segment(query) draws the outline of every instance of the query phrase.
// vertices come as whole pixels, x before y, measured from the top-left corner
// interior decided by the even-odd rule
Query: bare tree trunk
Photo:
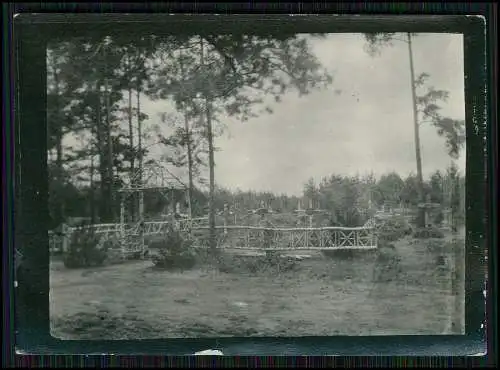
[[[139,230],[140,230],[140,235],[141,245],[144,249],[144,230],[143,226],[144,220],[144,192],[142,188],[143,186],[143,161],[142,138],[142,123],[140,105],[140,96],[141,86],[139,77],[138,76],[137,85],[137,109],[138,131],[138,141],[139,161],[138,165],[139,173],[139,181],[138,186],[140,187],[139,194],[139,205],[138,209],[139,215],[139,220],[141,223]]]
[[[188,162],[188,197],[189,217],[192,218],[192,195],[194,186],[193,181],[193,163],[192,146],[191,139],[192,135],[189,124],[189,120],[186,114],[184,114],[185,121],[186,139],[186,143]]]
[[[183,115],[184,113],[185,138],[188,162],[188,197],[187,195],[189,217],[192,218],[192,197],[194,185],[193,182],[193,166],[192,139],[192,134],[186,109],[186,102],[183,102],[184,110]],[[182,50],[181,52],[180,65],[182,78],[184,78],[184,71],[182,59]]]
[[[62,145],[63,135],[63,131],[61,115],[61,108],[59,105],[60,94],[59,87],[60,83],[59,81],[59,77],[55,64],[53,68],[54,86],[54,92],[56,96],[56,105],[55,110],[57,113],[56,118],[57,116],[56,122],[53,122],[53,129],[55,133],[56,157],[56,181],[59,185],[63,185],[63,149]],[[64,202],[61,198],[63,194],[57,194],[56,211],[55,220],[58,225],[64,221]]]
[[[111,104],[110,103],[110,94],[107,75],[108,71],[107,66],[107,61],[105,58],[105,77],[104,81],[105,85],[105,95],[106,117],[107,143],[108,155],[107,166],[107,178],[109,190],[108,191],[110,210],[110,214],[113,222],[116,219],[113,195],[113,185],[114,180],[113,169],[113,152],[112,131],[110,115]]]
[[[211,99],[210,100],[211,91],[208,91],[205,95],[206,124],[209,155],[209,197],[208,201],[209,205],[209,245],[212,252],[215,253],[217,248],[215,221],[215,216],[214,197],[215,189],[214,166],[215,168],[214,157],[213,132],[212,124]],[[204,46],[203,39],[200,35],[200,61],[202,66],[204,66]],[[212,89],[209,85],[208,90]]]
[[[94,173],[94,156],[92,150],[90,154],[91,155],[90,172],[90,213],[91,223],[94,224],[96,223],[95,216],[95,204]]]
[[[214,149],[213,140],[212,125],[211,112],[210,101],[207,100],[206,105],[207,132],[207,136],[209,149],[209,217],[210,239],[210,246],[213,251],[215,251],[217,246],[216,243],[215,216],[215,204],[214,200],[215,186],[214,169],[215,165],[214,160]]]
[[[143,184],[143,161],[142,138],[142,124],[140,108],[140,86],[137,86],[137,110],[138,132],[138,153],[139,151],[138,160],[138,164],[139,180],[137,185],[142,188]],[[139,196],[139,217],[142,218],[144,217],[143,212],[143,196]],[[142,191],[138,193],[142,195]]]
[[[108,181],[108,167],[107,162],[108,156],[106,153],[106,141],[104,137],[101,106],[101,84],[97,82],[96,89],[96,132],[97,146],[99,158],[100,189],[99,212],[100,222],[109,222],[111,217],[109,202],[110,204]]]
[[[422,165],[421,150],[419,130],[418,110],[416,90],[412,46],[412,40],[411,33],[407,33],[408,41],[408,46],[410,66],[412,100],[413,106],[414,128],[415,149],[417,169],[417,188],[419,200],[419,204],[425,202],[424,195],[423,182]],[[419,227],[423,227],[425,222],[425,210],[419,207],[418,211],[417,226]]]
[[[90,128],[91,137],[89,141],[90,167],[89,171],[90,185],[90,202],[89,206],[90,210],[90,216],[91,224],[96,224],[96,218],[95,195],[95,160],[94,156],[96,149],[94,144],[93,139],[96,133],[96,127],[93,125],[91,125]]]
[[[135,155],[134,142],[133,123],[132,100],[132,88],[130,85],[128,88],[128,99],[129,103],[128,110],[128,115],[129,137],[129,144],[131,152],[130,155],[130,183],[131,187],[134,187],[135,178],[134,180],[135,172]],[[132,193],[132,200],[129,210],[132,220],[135,220],[135,195],[136,194]],[[128,74],[130,77],[130,56],[128,59]]]

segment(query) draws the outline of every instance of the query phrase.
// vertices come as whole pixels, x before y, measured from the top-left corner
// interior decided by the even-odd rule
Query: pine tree
[[[394,42],[403,42],[408,45],[410,85],[412,98],[414,136],[417,173],[417,188],[420,203],[425,202],[425,188],[422,171],[422,162],[420,138],[420,125],[426,123],[430,123],[435,126],[439,135],[445,137],[449,154],[452,158],[456,158],[464,144],[465,140],[465,124],[464,120],[458,120],[448,117],[444,117],[439,114],[440,107],[438,102],[446,102],[449,95],[447,91],[441,90],[437,90],[431,85],[424,94],[419,96],[417,90],[425,86],[425,84],[430,76],[426,73],[421,73],[417,78],[415,75],[415,70],[413,58],[413,39],[416,35],[412,33],[408,33],[401,35],[394,33],[371,33],[365,35],[367,42],[367,51],[372,55],[379,53],[384,46],[392,46]],[[419,226],[424,226],[424,209],[420,208],[418,220]]]
[[[218,120],[218,112],[223,111],[244,121],[265,112],[272,113],[271,107],[264,103],[264,96],[273,96],[276,102],[280,102],[280,96],[292,88],[305,95],[312,89],[332,82],[330,77],[309,50],[308,38],[296,36],[281,39],[274,37],[267,37],[233,34],[202,37],[194,37],[183,41],[182,46],[185,58],[183,66],[183,78],[175,78],[179,73],[171,73],[179,70],[178,59],[172,57],[172,52],[167,50],[164,54],[170,57],[157,72],[156,80],[151,87],[152,95],[162,98],[171,97],[178,102],[194,102],[203,108],[200,115],[203,119],[208,149],[209,175],[209,207],[210,245],[213,251],[216,247],[215,230],[215,206],[214,201],[215,185],[214,168],[215,164],[214,125]]]

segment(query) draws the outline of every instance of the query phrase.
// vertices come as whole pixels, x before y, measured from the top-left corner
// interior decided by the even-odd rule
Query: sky
[[[372,57],[364,50],[365,40],[361,34],[332,34],[324,39],[311,41],[312,51],[335,78],[329,88],[300,97],[295,93],[286,94],[281,102],[273,106],[274,114],[263,114],[244,123],[229,117],[220,117],[227,126],[225,133],[214,142],[220,149],[215,158],[216,165],[215,174],[216,183],[224,187],[300,195],[305,182],[312,177],[317,181],[332,174],[357,175],[371,172],[377,176],[392,170],[404,176],[416,170],[408,47],[406,43],[395,41],[393,46],[384,48],[379,56]],[[463,38],[461,34],[419,34],[414,38],[413,49],[416,76],[424,71],[430,75],[429,85],[450,92],[449,100],[442,104],[442,114],[457,119],[465,119],[464,87]],[[424,177],[438,169],[443,171],[451,162],[446,150],[444,138],[438,136],[434,127],[422,124],[420,131]],[[165,103],[144,101],[143,108],[149,115],[151,120],[157,120],[159,112],[164,111]],[[457,162],[461,170],[465,170],[465,152]]]
[[[302,97],[293,92],[284,95],[281,102],[273,105],[273,112],[243,122],[231,117],[219,116],[226,127],[225,132],[214,140],[219,150],[215,155],[215,180],[218,185],[232,189],[264,191],[301,195],[304,183],[311,177],[318,183],[322,178],[333,174],[350,175],[373,173],[376,177],[393,170],[403,176],[416,172],[412,103],[408,47],[406,43],[395,41],[391,47],[385,47],[378,56],[370,56],[365,50],[366,43],[361,33],[329,34],[325,39],[311,39],[311,50],[334,77],[332,85],[327,88]],[[456,119],[465,119],[463,41],[462,34],[427,34],[418,34],[413,40],[415,75],[425,72],[430,75],[428,83],[438,89],[448,91],[450,95],[446,103],[441,104],[443,115]],[[435,128],[428,124],[420,127],[423,170],[425,178],[436,170],[444,170],[451,162],[445,146],[445,140],[437,135]],[[164,101],[152,101],[142,96],[140,109],[150,117],[143,126],[160,123],[161,112],[171,113],[171,105]],[[162,147],[153,145],[149,149],[152,157],[161,155]],[[171,169],[180,178],[187,180],[187,169]],[[457,162],[461,171],[465,171],[465,149]],[[162,125],[165,134],[172,130]]]

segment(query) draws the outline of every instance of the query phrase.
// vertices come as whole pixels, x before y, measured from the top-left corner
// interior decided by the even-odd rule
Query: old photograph
[[[224,34],[133,37],[78,38],[48,43],[47,51],[47,154],[49,182],[50,300],[51,335],[64,340],[105,340],[179,338],[404,335],[464,334],[465,196],[465,116],[463,35],[447,33],[348,33],[277,35]]]

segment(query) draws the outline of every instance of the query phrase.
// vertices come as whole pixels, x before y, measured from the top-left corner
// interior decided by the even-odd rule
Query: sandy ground
[[[390,281],[375,282],[376,253],[361,252],[352,258],[327,258],[319,254],[309,253],[312,257],[299,262],[296,271],[282,273],[275,271],[260,273],[223,273],[214,269],[204,267],[182,272],[170,272],[153,269],[151,261],[136,261],[123,264],[83,270],[67,270],[59,260],[51,262],[51,286],[50,301],[52,336],[63,339],[152,339],[157,338],[247,336],[366,335],[450,334],[453,305],[451,290],[451,268],[436,266],[437,255],[452,255],[440,247],[429,248],[425,242],[406,239],[397,243],[401,272],[388,275]],[[443,245],[441,240],[433,245]]]

